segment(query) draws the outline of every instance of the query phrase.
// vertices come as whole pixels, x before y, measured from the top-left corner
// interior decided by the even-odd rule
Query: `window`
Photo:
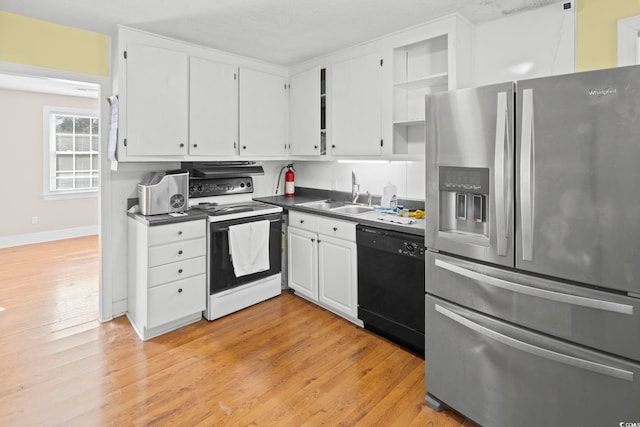
[[[67,197],[97,191],[99,184],[99,120],[97,111],[49,107],[45,107],[44,115],[45,131],[45,186],[44,190],[45,198],[62,195]]]

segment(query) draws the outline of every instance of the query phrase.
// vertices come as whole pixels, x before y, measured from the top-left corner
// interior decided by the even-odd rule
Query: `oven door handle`
[[[218,232],[227,231],[229,230],[229,226],[216,227],[216,225],[215,225],[212,227],[213,231]],[[271,223],[279,223],[281,222],[281,218],[278,218],[274,219],[268,221]],[[256,221],[245,221],[247,222],[243,222],[244,225],[244,223],[253,222],[258,222]]]

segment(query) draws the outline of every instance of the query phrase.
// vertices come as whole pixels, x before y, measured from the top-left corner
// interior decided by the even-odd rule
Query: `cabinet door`
[[[381,148],[381,55],[369,55],[334,64],[332,68],[332,89],[331,93],[332,99],[332,140],[331,151],[333,155],[380,155]]]
[[[319,276],[319,301],[353,318],[357,318],[357,249],[355,243],[319,234],[318,264]]]
[[[317,234],[289,227],[288,232],[288,273],[289,287],[307,298],[318,301],[318,291]]]
[[[320,69],[316,67],[291,77],[290,86],[290,140],[291,148],[290,153],[293,155],[320,155]]]
[[[219,156],[232,156],[237,154],[238,118],[238,91],[237,68],[229,65],[205,60],[200,58],[190,57],[189,136],[189,155]]]
[[[244,156],[277,156],[286,154],[287,135],[287,93],[285,79],[282,77],[241,67],[240,71],[239,94],[239,127],[240,154]]]
[[[183,53],[144,45],[131,44],[127,45],[126,73],[126,122],[127,156],[152,156],[183,155],[187,154],[188,134],[188,91],[189,67],[188,56]]]

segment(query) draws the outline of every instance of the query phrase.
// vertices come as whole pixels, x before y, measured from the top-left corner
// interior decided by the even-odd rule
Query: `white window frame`
[[[44,200],[70,199],[97,197],[100,188],[61,190],[51,190],[52,171],[55,171],[55,162],[56,158],[55,151],[56,147],[55,134],[55,123],[53,123],[54,114],[80,116],[94,118],[99,120],[99,129],[102,125],[100,122],[100,113],[96,110],[66,107],[44,106],[43,111],[43,196]],[[98,153],[98,165],[101,166],[99,148]],[[101,146],[102,142],[100,139],[99,143]],[[101,136],[99,131],[98,136]],[[98,170],[100,175],[100,168]]]

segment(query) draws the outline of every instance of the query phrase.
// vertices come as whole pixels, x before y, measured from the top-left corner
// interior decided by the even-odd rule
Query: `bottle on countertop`
[[[389,182],[388,184],[384,186],[381,201],[381,206],[389,208],[393,208],[397,206],[397,191],[396,186]]]

